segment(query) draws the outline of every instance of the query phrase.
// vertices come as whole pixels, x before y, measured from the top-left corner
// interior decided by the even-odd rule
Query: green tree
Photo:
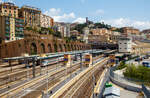
[[[57,31],[54,33],[55,38],[56,37],[57,37],[61,38],[62,36],[61,37],[61,32]]]

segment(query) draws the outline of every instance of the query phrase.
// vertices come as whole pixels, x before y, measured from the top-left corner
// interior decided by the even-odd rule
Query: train
[[[58,57],[60,58],[56,58],[51,60],[46,60],[42,61],[41,65],[39,66],[44,67],[45,67],[49,65],[56,64],[60,62],[63,62],[64,61],[64,57]]]

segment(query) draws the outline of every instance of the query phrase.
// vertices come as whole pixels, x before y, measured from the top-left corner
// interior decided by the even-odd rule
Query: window
[[[7,8],[7,6],[3,6],[3,8]]]

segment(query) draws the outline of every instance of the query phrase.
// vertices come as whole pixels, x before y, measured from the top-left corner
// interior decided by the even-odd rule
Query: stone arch
[[[67,51],[67,48],[65,43],[64,46],[65,51]]]
[[[51,53],[52,51],[52,49],[51,44],[48,44],[48,52]]]
[[[74,49],[72,43],[71,45],[71,49],[73,52]]]
[[[59,44],[60,52],[63,52],[63,49],[61,44]]]
[[[41,48],[41,53],[45,53],[45,46],[42,42],[40,46]]]
[[[74,45],[74,50],[78,50],[76,48],[76,45]]]
[[[54,45],[54,51],[57,52],[58,52],[58,48],[56,42]]]
[[[33,55],[37,54],[37,47],[35,43],[31,43],[30,50],[30,54]]]
[[[70,51],[71,49],[69,43],[67,46],[67,50]]]
[[[79,45],[77,45],[77,50],[81,50],[79,48]]]

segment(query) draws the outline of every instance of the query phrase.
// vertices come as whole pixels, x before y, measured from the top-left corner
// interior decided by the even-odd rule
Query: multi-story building
[[[88,35],[88,43],[91,44],[98,44],[105,43],[109,43],[110,37],[107,35]]]
[[[83,40],[85,43],[88,43],[88,39],[89,37],[88,36],[90,31],[88,27],[85,27],[83,30],[84,33]]]
[[[150,29],[145,29],[147,30],[143,30],[142,33],[145,33],[150,34]]]
[[[18,18],[18,6],[15,5],[15,4],[8,2],[3,2],[5,3],[1,3],[0,6],[0,15],[3,16],[7,16],[14,17]]]
[[[42,14],[41,13],[40,19],[41,27],[43,27],[48,28],[53,26],[54,25],[54,21],[52,17]]]
[[[117,43],[121,35],[120,32],[118,32],[112,31],[110,35],[109,33],[110,38],[110,42],[113,43]]]
[[[57,31],[61,32],[61,36],[64,37],[70,37],[70,23],[56,22],[55,23],[55,27],[54,25],[55,31]]]
[[[139,35],[140,33],[140,31],[139,30],[132,27],[123,27],[122,30],[123,28],[123,33],[127,35],[131,35],[129,34],[134,35]]]
[[[119,52],[124,53],[128,53],[132,52],[132,39],[128,37],[120,37],[118,42],[119,50],[118,48]]]
[[[20,8],[19,11],[19,17],[23,18],[24,20],[25,26],[28,27],[40,27],[40,20],[41,10],[37,8],[28,6],[24,6]]]
[[[24,38],[24,23],[23,19],[19,18],[17,18],[6,16],[0,16],[0,33],[1,31],[0,35],[2,40],[8,42],[6,41],[11,41],[20,39]]]
[[[97,29],[93,29],[89,30],[91,31],[93,35],[98,35],[111,34],[111,31],[106,29],[107,28],[103,28],[99,29],[101,28],[95,28]]]
[[[70,35],[73,36],[78,36],[80,33],[76,30],[72,30],[74,31],[70,31]]]

